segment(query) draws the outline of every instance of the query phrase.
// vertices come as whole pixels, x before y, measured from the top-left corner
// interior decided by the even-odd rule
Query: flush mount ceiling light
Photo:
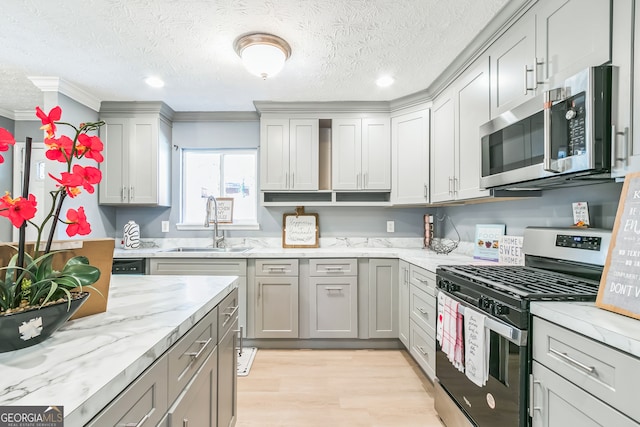
[[[158,77],[152,76],[151,76],[149,77],[148,77],[144,80],[146,84],[150,86],[155,88],[159,88],[164,87],[165,82]]]
[[[253,33],[239,37],[234,43],[234,48],[236,52],[241,58],[246,69],[251,73],[265,79],[273,76],[279,72],[284,67],[285,61],[291,56],[291,49],[288,43],[283,39],[275,35],[263,33]]]

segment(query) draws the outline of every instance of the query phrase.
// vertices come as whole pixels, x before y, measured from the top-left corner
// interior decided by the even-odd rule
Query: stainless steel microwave
[[[563,85],[548,90],[514,109],[499,116],[480,127],[481,149],[481,171],[480,184],[482,188],[511,189],[533,189],[577,185],[610,178],[611,158],[611,112],[612,66],[600,66],[586,69],[564,81]]]

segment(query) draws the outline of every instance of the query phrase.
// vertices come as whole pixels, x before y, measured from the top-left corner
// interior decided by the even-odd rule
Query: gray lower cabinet
[[[198,427],[215,426],[217,421],[217,387],[218,349],[216,348],[206,359],[202,366],[171,407],[168,412],[166,422],[166,426],[171,427]]]
[[[409,338],[409,352],[432,381],[435,377],[435,351],[436,303],[436,279],[434,273],[411,264],[409,270]]]
[[[369,317],[368,321],[369,327],[368,338],[398,338],[398,259],[375,259],[371,258],[368,264],[368,309]]]
[[[246,337],[247,325],[247,259],[231,258],[228,259],[222,258],[157,258],[149,258],[149,274],[154,275],[200,275],[223,276],[238,276],[239,308],[239,325]]]
[[[236,289],[194,326],[95,417],[88,423],[87,427],[126,426],[193,427],[234,426],[236,421],[237,367],[236,335],[238,331],[238,293]]]
[[[640,408],[637,403],[637,385],[640,381],[640,360],[633,356],[555,324],[534,316],[532,324],[533,336],[533,371],[530,379],[532,392],[530,407],[534,427],[562,425],[598,426],[640,426]]]
[[[409,272],[409,263],[405,261],[399,261],[399,306],[399,319],[398,323],[399,327],[399,338],[406,348],[410,348],[410,342],[409,338],[410,334],[409,321],[410,317],[409,310],[410,293]]]
[[[254,338],[298,338],[298,259],[271,259],[269,260],[256,260],[256,275],[249,301],[254,310]]]
[[[309,263],[309,338],[358,338],[358,303],[357,280],[357,259],[311,259]]]

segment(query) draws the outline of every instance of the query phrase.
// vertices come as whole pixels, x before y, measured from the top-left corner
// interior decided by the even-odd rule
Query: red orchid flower
[[[45,154],[48,159],[66,163],[72,154],[73,148],[73,142],[68,136],[62,136],[57,139],[53,138],[49,138],[45,139],[45,145],[49,148]]]
[[[55,121],[60,120],[62,111],[60,107],[56,106],[47,115],[39,108],[41,107],[36,107],[36,116],[41,119],[42,125],[41,129],[47,133],[47,138],[54,138],[56,129]]]
[[[10,145],[14,145],[15,144],[15,140],[13,136],[10,132],[3,128],[0,128],[0,152],[7,151],[8,151]],[[0,163],[4,163],[4,158],[0,154]]]
[[[77,175],[73,173],[63,172],[61,174],[61,178],[57,178],[50,174],[48,175],[57,182],[64,187],[68,195],[73,198],[77,196],[81,192],[78,187],[83,184],[83,180],[82,176]]]
[[[68,209],[67,214],[67,221],[68,225],[66,230],[67,236],[72,237],[76,235],[88,235],[91,231],[90,224],[86,221],[86,217],[85,212],[83,207],[79,207],[78,210],[72,208]]]
[[[31,220],[35,216],[37,203],[34,195],[30,194],[27,200],[22,197],[12,198],[8,192],[0,199],[0,216],[7,217],[16,228],[21,227],[25,221]]]
[[[101,180],[102,176],[101,171],[97,168],[91,166],[83,167],[79,165],[74,165],[72,169],[74,175],[81,178],[81,184],[86,191],[90,194],[94,192],[93,184],[98,184]]]
[[[83,155],[87,158],[92,159],[99,163],[101,163],[104,159],[104,158],[101,152],[104,147],[102,142],[98,136],[90,136],[86,134],[80,134],[78,137],[78,144],[76,147],[78,157]]]

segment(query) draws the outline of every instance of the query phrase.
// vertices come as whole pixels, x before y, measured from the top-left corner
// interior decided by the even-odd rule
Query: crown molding
[[[259,122],[259,117],[257,111],[227,111],[211,112],[189,111],[181,111],[175,113],[173,120],[174,124],[176,122]]]
[[[48,76],[28,76],[28,79],[43,92],[58,92],[91,109],[97,112],[100,110],[100,100],[86,91],[75,85],[65,80],[58,77]]]
[[[385,101],[354,101],[308,102],[285,102],[263,101],[254,101],[254,105],[257,111],[260,115],[266,113],[287,113],[291,114],[300,113],[313,113],[317,114],[328,113],[389,113],[389,102]]]

